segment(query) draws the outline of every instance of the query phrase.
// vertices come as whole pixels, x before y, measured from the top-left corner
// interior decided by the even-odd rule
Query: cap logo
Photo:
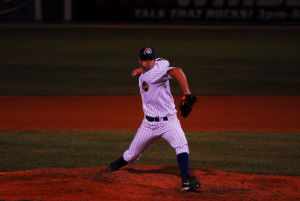
[[[145,48],[144,53],[145,54],[152,54],[152,49],[150,48]]]

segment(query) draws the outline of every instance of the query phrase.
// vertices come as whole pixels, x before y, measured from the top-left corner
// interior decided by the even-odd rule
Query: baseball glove
[[[180,108],[182,116],[182,117],[186,118],[190,113],[192,110],[192,108],[194,104],[197,100],[197,96],[196,98],[195,96],[191,94],[188,94],[183,96],[180,102]]]

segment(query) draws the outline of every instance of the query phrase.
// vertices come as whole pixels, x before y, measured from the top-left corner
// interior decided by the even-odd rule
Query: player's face
[[[145,70],[149,70],[150,69],[154,66],[155,62],[154,58],[153,60],[139,60],[140,64]]]

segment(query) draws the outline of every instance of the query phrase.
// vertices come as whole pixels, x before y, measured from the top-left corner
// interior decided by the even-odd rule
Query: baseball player
[[[182,180],[182,191],[196,191],[200,186],[200,182],[194,177],[189,175],[189,152],[188,143],[177,116],[173,97],[170,90],[169,80],[175,78],[178,82],[184,94],[180,107],[183,117],[187,117],[191,111],[193,105],[197,98],[191,94],[186,77],[181,68],[173,67],[169,67],[169,61],[162,58],[156,58],[156,51],[151,47],[145,47],[140,50],[139,59],[140,67],[133,70],[131,74],[134,77],[139,75],[139,85],[142,101],[144,114],[144,118],[134,138],[129,147],[120,158],[113,162],[107,167],[106,171],[110,172],[115,171],[129,163],[136,161],[139,157],[156,138],[164,138],[175,150],[177,156],[177,160],[181,174]]]

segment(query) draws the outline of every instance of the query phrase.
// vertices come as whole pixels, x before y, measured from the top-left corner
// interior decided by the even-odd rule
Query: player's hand
[[[135,69],[131,72],[131,76],[134,77],[139,76],[143,71],[143,69],[144,68],[140,67]]]

